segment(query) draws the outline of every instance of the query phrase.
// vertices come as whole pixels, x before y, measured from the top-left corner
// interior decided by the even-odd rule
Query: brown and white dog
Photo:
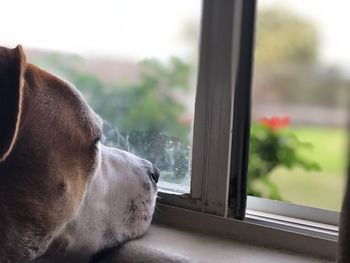
[[[0,47],[0,242],[0,262],[27,262],[44,255],[58,258],[57,262],[88,262],[89,257],[98,251],[142,235],[149,227],[154,210],[157,189],[156,184],[159,177],[159,170],[148,161],[127,152],[104,146],[99,143],[102,133],[101,129],[102,123],[100,119],[86,103],[79,92],[70,84],[26,62],[22,47],[12,49]]]

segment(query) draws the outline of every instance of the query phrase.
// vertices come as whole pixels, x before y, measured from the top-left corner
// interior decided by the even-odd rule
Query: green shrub
[[[320,166],[315,162],[306,159],[298,154],[301,149],[307,147],[313,147],[312,144],[305,142],[301,142],[293,132],[289,128],[290,121],[289,117],[280,118],[275,116],[271,118],[262,118],[259,123],[252,124],[250,139],[250,151],[248,173],[248,195],[260,197],[264,197],[277,200],[283,200],[278,188],[270,179],[270,174],[275,168],[282,167],[289,169],[296,167],[300,167],[307,171],[320,170]],[[266,190],[262,191],[260,186],[263,185]]]

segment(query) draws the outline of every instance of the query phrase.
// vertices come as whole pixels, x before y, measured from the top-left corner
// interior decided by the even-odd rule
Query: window
[[[19,4],[15,1],[7,4],[3,15],[0,19],[3,26],[0,31],[4,44],[11,46],[21,43],[24,45],[29,61],[75,84],[82,92],[89,103],[105,121],[104,129],[105,143],[133,152],[156,163],[161,170],[161,180],[159,184],[165,201],[220,215],[226,215],[227,205],[231,118],[233,91],[232,81],[233,67],[231,56],[233,24],[233,2],[220,4],[206,3],[206,7],[202,11],[202,1],[174,1],[153,0],[145,2],[136,0],[124,1],[119,0],[100,3],[77,1],[73,3],[58,1],[47,3],[46,1],[21,3],[21,10],[30,10],[17,15]],[[199,44],[199,35],[200,31],[205,41]]]
[[[286,40],[287,52],[279,39],[287,29],[281,29],[280,35],[272,33],[263,28],[264,22],[270,26],[273,18],[292,20],[293,16],[277,13],[269,14],[272,1],[261,0],[257,9],[256,58],[253,65],[256,1],[231,0],[177,1],[166,0],[120,1],[97,3],[76,1],[66,10],[62,1],[54,3],[42,1],[36,10],[32,2],[21,10],[33,9],[36,14],[26,12],[20,16],[21,22],[13,15],[18,11],[15,2],[7,3],[9,11],[0,17],[2,38],[9,44],[23,43],[29,51],[29,60],[72,81],[85,95],[92,106],[106,121],[104,133],[106,142],[133,152],[157,163],[161,169],[160,206],[169,212],[168,220],[181,221],[176,215],[185,215],[187,211],[197,211],[196,215],[211,214],[219,217],[207,216],[203,223],[220,222],[221,227],[242,227],[239,233],[252,239],[252,233],[258,233],[256,226],[232,218],[274,227],[303,233],[303,238],[288,232],[275,234],[273,243],[281,243],[290,237],[296,249],[309,249],[315,253],[318,245],[326,245],[328,249],[321,252],[328,255],[333,252],[337,231],[338,213],[318,208],[339,210],[340,188],[335,186],[338,201],[332,204],[316,203],[291,193],[300,189],[300,180],[315,185],[320,184],[324,175],[290,175],[284,170],[278,169],[271,175],[261,171],[263,167],[259,142],[268,142],[254,131],[260,127],[264,133],[275,132],[275,125],[284,126],[292,122],[291,131],[299,136],[301,141],[311,143],[316,139],[325,143],[324,136],[335,136],[338,144],[335,149],[340,159],[328,166],[337,168],[336,184],[342,187],[342,167],[345,163],[344,142],[345,132],[339,128],[331,135],[320,132],[317,136],[315,127],[293,126],[298,123],[303,124],[304,119],[322,106],[324,101],[333,107],[330,112],[343,111],[349,89],[347,75],[334,70],[329,64],[320,64],[314,49],[306,50],[297,46],[294,53],[288,49],[295,41],[297,45],[316,45],[319,39],[313,37],[313,26],[309,26],[309,15],[297,15],[290,25],[292,31],[298,33],[294,26],[302,26],[302,35]],[[299,154],[305,158],[304,165],[316,171],[323,161],[305,150]],[[252,182],[252,165],[263,180]],[[255,197],[247,197],[247,193],[262,197],[292,202],[292,204]],[[296,106],[302,106],[307,114],[292,114]],[[294,57],[312,64],[290,64]],[[288,13],[290,5],[298,5],[299,1],[284,1]],[[303,195],[307,195],[310,187],[305,182]],[[269,43],[262,46],[263,41],[277,41],[276,47]],[[277,124],[269,119],[272,115],[278,115]],[[248,170],[249,142],[251,142],[250,166]],[[323,97],[314,91],[321,86]],[[45,28],[42,21],[54,21]],[[57,16],[50,11],[53,7],[59,11]],[[300,204],[318,207],[310,209],[300,206]],[[250,98],[254,98],[250,117]],[[316,242],[314,246],[302,246],[309,242]],[[325,149],[314,143],[318,152]],[[259,64],[269,59],[273,64]],[[316,0],[311,6],[322,6]],[[221,232],[236,232],[221,228]],[[319,242],[308,236],[321,238]],[[280,22],[272,26],[283,27]],[[284,59],[275,61],[277,55]],[[305,223],[306,219],[317,223]],[[336,0],[342,4],[346,0]],[[287,88],[293,84],[294,90]],[[291,241],[284,246],[291,246]]]
[[[58,1],[53,2],[39,1],[33,5],[41,7],[34,9],[32,2],[21,3],[22,10],[31,9],[14,18],[19,3],[9,2],[6,6],[13,12],[6,12],[0,19],[3,26],[0,31],[3,39],[10,45],[24,44],[29,61],[75,84],[93,108],[104,120],[105,143],[130,151],[155,163],[161,170],[161,179],[159,184],[161,188],[183,193],[189,191],[191,162],[192,132],[196,84],[201,6],[201,1],[170,1],[154,0],[144,1],[132,1],[106,1],[99,3],[76,1],[74,3]]]
[[[350,44],[350,38],[339,29],[350,20],[344,9],[348,5],[347,1],[337,0],[334,5],[330,10],[328,3],[317,1],[274,1],[260,0],[258,4],[254,72],[252,99],[252,123],[248,180],[248,194],[301,205],[336,211],[340,211],[346,176],[347,154],[347,109],[349,104],[350,78],[349,72],[350,58],[345,51]]]

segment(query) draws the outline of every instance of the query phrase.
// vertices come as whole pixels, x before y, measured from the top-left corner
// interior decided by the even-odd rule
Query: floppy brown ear
[[[21,112],[23,90],[24,74],[26,62],[25,56],[21,46],[17,46],[15,49],[11,49],[0,47],[0,162],[5,160],[10,153],[15,143],[19,127]]]

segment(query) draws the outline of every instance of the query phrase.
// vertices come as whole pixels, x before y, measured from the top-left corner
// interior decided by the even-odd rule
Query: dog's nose
[[[160,171],[158,167],[157,166],[153,164],[152,168],[150,172],[150,175],[155,182],[157,183],[159,179],[160,175]]]

